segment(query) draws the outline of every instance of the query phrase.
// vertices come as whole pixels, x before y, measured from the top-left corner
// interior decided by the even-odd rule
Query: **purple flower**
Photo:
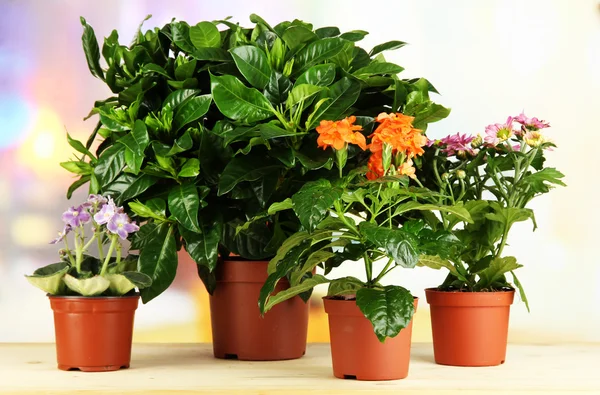
[[[77,227],[83,225],[87,223],[91,220],[91,216],[85,207],[82,205],[77,207],[71,207],[63,213],[62,218],[63,222],[68,225],[72,227]]]
[[[58,231],[58,236],[49,243],[51,244],[56,244],[62,241],[66,236],[72,229],[71,225],[67,224],[66,224],[63,230],[59,232]]]
[[[117,209],[113,201],[109,197],[108,203],[104,204],[99,212],[94,215],[94,220],[100,225],[108,223],[113,217],[117,213]]]
[[[509,116],[505,124],[494,124],[486,126],[484,140],[489,146],[495,146],[502,142],[506,141],[514,135],[513,126],[514,118]]]
[[[137,226],[135,222],[131,222],[127,214],[121,213],[117,213],[113,215],[113,216],[107,226],[108,229],[111,233],[116,234],[123,240],[127,239],[128,234],[135,232],[139,230],[139,226]]]
[[[520,123],[521,125],[530,130],[537,130],[546,128],[550,127],[549,123],[543,120],[539,120],[537,117],[529,118],[522,112],[521,114],[514,118],[516,122]]]
[[[108,201],[103,195],[90,194],[85,204],[90,205],[90,206],[96,204],[100,206],[107,203]]]
[[[462,156],[467,153],[474,156],[477,152],[470,144],[475,138],[475,136],[468,136],[464,134],[457,133],[457,134],[444,137],[440,141],[441,144],[445,145],[445,148],[441,150],[449,156],[457,155],[457,153]]]

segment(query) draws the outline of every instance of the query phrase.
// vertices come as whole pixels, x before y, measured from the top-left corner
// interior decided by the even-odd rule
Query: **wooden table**
[[[203,393],[296,395],[305,393],[320,394],[367,394],[396,393],[404,395],[423,394],[521,395],[526,394],[600,394],[600,344],[556,345],[509,345],[507,363],[499,367],[471,368],[446,367],[434,364],[431,344],[414,344],[409,377],[405,380],[382,382],[365,382],[335,379],[332,375],[329,344],[309,344],[306,356],[299,360],[279,362],[247,362],[213,359],[211,346],[207,344],[134,344],[131,369],[114,372],[99,373],[65,372],[56,369],[54,344],[0,344],[0,395],[49,394],[184,394]]]

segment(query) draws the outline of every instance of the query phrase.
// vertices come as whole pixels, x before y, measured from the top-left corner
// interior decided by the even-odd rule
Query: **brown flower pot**
[[[412,322],[395,337],[386,339],[384,343],[380,342],[374,332],[372,324],[362,313],[356,304],[356,300],[345,300],[323,297],[325,310],[329,318],[329,324],[333,371],[335,377],[345,379],[350,378],[360,380],[393,380],[407,377],[409,368],[412,326]],[[419,299],[415,298],[415,310]]]
[[[457,366],[494,366],[504,363],[506,354],[510,306],[513,302],[514,296],[514,291],[488,292],[448,292],[438,291],[434,288],[425,290],[427,301],[430,305],[435,362],[439,364]]]
[[[49,296],[50,303],[54,312],[55,332],[58,368],[62,370],[78,369],[87,372],[111,371],[128,368],[130,364],[134,318],[135,311],[138,305],[139,295],[119,297]]]
[[[258,303],[260,290],[267,277],[267,261],[224,260],[220,261],[216,271],[217,285],[214,293],[210,298],[211,319],[214,356],[218,358],[263,361],[295,359],[304,355],[306,348],[309,306],[298,296],[276,305],[261,318]],[[277,284],[276,293],[289,287],[289,283],[284,279]]]

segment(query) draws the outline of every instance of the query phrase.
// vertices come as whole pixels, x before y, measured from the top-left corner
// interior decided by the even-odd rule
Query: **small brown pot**
[[[261,317],[258,304],[260,290],[267,277],[267,261],[221,260],[216,270],[217,285],[214,293],[210,298],[211,319],[214,356],[218,358],[263,361],[297,359],[304,355],[306,349],[309,306],[301,298],[295,297],[277,305]],[[276,292],[287,289],[290,284],[283,278],[277,285]]]
[[[412,326],[412,322],[395,337],[386,339],[384,343],[380,342],[374,332],[371,322],[365,317],[356,304],[356,300],[342,300],[323,297],[325,310],[329,318],[329,324],[333,371],[335,377],[345,379],[350,378],[360,380],[395,380],[407,377],[409,368]],[[415,311],[419,299],[415,298]]]
[[[504,363],[506,355],[507,341],[510,307],[514,299],[514,291],[486,292],[447,292],[439,291],[434,288],[425,290],[427,301],[430,305],[435,362],[439,364],[457,366],[494,366]]]
[[[87,372],[112,371],[130,367],[134,315],[138,305],[139,295],[118,297],[49,296],[50,303],[54,312],[55,332],[58,368],[62,370],[78,369]]]

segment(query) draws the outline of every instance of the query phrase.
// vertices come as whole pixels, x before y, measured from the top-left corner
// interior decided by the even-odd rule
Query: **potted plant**
[[[117,207],[111,199],[98,195],[90,195],[86,202],[78,206],[71,207],[61,215],[65,227],[51,243],[55,244],[64,241],[65,248],[60,250],[61,261],[38,269],[31,275],[26,277],[31,284],[47,292],[54,315],[58,368],[62,370],[77,369],[88,372],[116,370],[129,367],[130,363],[134,317],[140,295],[134,289],[143,289],[151,285],[151,278],[136,270],[137,256],[129,255],[123,259],[122,242],[139,229],[124,212],[122,207]],[[88,255],[87,250],[95,244],[98,249],[98,257]],[[92,230],[91,238],[86,236],[86,227]],[[72,244],[68,243],[69,233],[72,237]]]
[[[329,179],[323,178],[306,184],[290,199],[272,206],[269,210],[294,210],[303,228],[285,241],[269,264],[269,276],[262,290],[259,304],[262,312],[267,312],[277,304],[308,291],[320,284],[329,283],[328,295],[324,299],[325,310],[329,315],[330,334],[334,375],[339,378],[355,378],[361,380],[381,380],[400,379],[407,376],[410,356],[412,317],[418,301],[408,290],[398,285],[382,285],[382,279],[396,267],[414,268],[422,254],[442,255],[458,241],[451,232],[441,229],[434,231],[413,213],[439,211],[470,222],[470,216],[464,208],[434,204],[429,201],[439,195],[422,187],[414,174],[413,160],[422,154],[427,139],[422,132],[411,125],[415,118],[398,113],[380,113],[374,121],[378,125],[370,136],[368,167],[357,168],[345,176],[340,165],[340,176]],[[344,157],[348,147],[354,144],[365,150],[366,142],[360,126],[354,125],[355,116],[336,121],[322,121],[318,129],[320,146],[333,149],[337,157]],[[331,279],[312,271],[319,265],[325,269],[326,274],[342,263],[355,266],[361,258],[364,264],[366,279],[347,277]],[[278,281],[287,276],[292,287],[282,291],[275,290]]]
[[[308,311],[298,297],[276,308],[262,319],[254,303],[266,275],[267,264],[288,237],[300,230],[301,222],[290,212],[268,212],[269,207],[292,196],[305,183],[329,173],[334,163],[345,163],[346,172],[366,162],[367,158],[352,146],[344,155],[318,149],[315,128],[324,119],[338,119],[354,113],[359,124],[371,123],[373,114],[402,107],[404,112],[415,117],[414,124],[424,130],[428,123],[447,117],[449,110],[429,100],[429,92],[436,89],[425,79],[402,80],[395,75],[403,68],[385,61],[381,52],[405,45],[395,40],[377,46],[368,52],[354,44],[368,34],[362,30],[342,33],[335,27],[315,29],[310,24],[296,20],[272,26],[256,15],[250,16],[255,28],[247,29],[226,20],[190,24],[174,21],[159,29],[138,34],[129,48],[118,44],[116,31],[105,39],[102,53],[109,68],[99,67],[100,54],[92,28],[84,22],[84,46],[91,72],[105,81],[117,96],[98,102],[92,112],[100,114],[100,121],[86,145],[71,143],[84,157],[64,165],[82,176],[71,189],[89,182],[91,190],[110,194],[143,222],[134,246],[140,248],[140,270],[153,278],[153,285],[141,293],[144,303],[164,291],[173,279],[177,264],[176,250],[183,247],[198,264],[198,272],[211,295],[214,355],[244,359],[294,359],[304,354]],[[88,149],[98,134],[104,138],[94,156]],[[291,347],[282,354],[282,344]],[[236,311],[242,315],[231,318]]]
[[[506,123],[489,125],[483,137],[456,134],[431,142],[417,173],[425,185],[440,192],[439,203],[463,206],[471,215],[472,223],[467,223],[453,215],[443,215],[439,218],[428,217],[428,225],[434,229],[452,230],[460,242],[444,257],[423,256],[418,264],[436,269],[445,268],[451,272],[439,287],[425,290],[431,309],[435,359],[440,364],[464,366],[482,366],[499,365],[505,361],[510,306],[513,301],[515,287],[519,289],[521,298],[529,309],[525,292],[514,271],[522,266],[515,257],[503,255],[510,231],[514,223],[531,219],[536,229],[534,211],[526,206],[535,197],[548,192],[555,185],[565,185],[561,180],[564,175],[552,167],[544,167],[545,152],[555,145],[542,134],[542,129],[549,127],[548,123],[521,114],[516,117],[509,117]],[[512,283],[507,277],[510,273]]]

